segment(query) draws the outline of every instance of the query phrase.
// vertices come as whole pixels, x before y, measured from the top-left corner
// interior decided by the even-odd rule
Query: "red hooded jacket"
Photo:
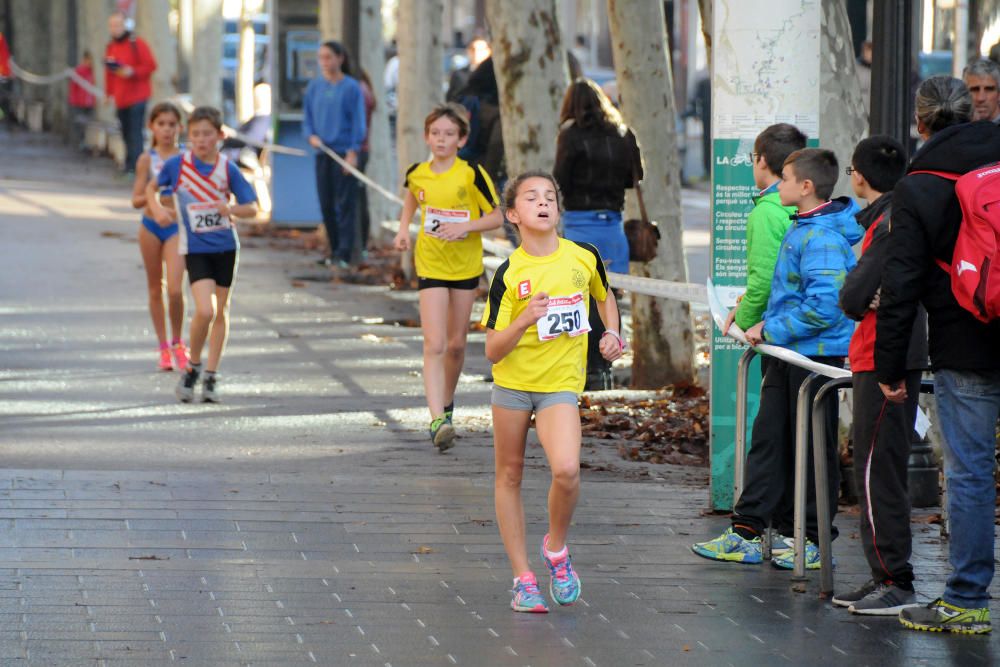
[[[106,92],[114,101],[117,108],[122,109],[148,100],[151,96],[151,76],[157,67],[156,61],[146,42],[130,33],[126,33],[120,38],[111,40],[106,47],[105,56],[105,68]],[[122,77],[115,71],[121,68],[112,69],[106,65],[111,60],[121,65],[131,67],[133,71],[130,77]]]
[[[11,75],[9,50],[5,39],[2,33],[0,33],[0,78],[9,78]]]

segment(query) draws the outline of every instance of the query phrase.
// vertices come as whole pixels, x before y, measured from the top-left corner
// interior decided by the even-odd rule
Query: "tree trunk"
[[[190,93],[192,84],[192,72],[194,56],[195,12],[194,8],[195,0],[178,0],[178,29],[177,33],[178,45],[177,54],[179,79],[178,84],[178,90]]]
[[[55,73],[67,69],[70,65],[69,40],[70,18],[65,7],[54,6],[50,10],[47,26],[49,37],[49,62],[46,73]],[[55,132],[64,136],[69,137],[68,90],[69,80],[48,86],[46,97],[46,118],[48,126]]]
[[[702,27],[702,32],[706,47],[706,55],[709,71],[711,71],[712,57],[712,39],[713,11],[713,0],[698,0],[699,9]]]
[[[12,30],[12,42],[9,46],[12,56],[20,67],[33,73],[44,75],[50,74],[50,49],[40,47],[49,41],[48,15],[50,10],[48,3],[40,4],[34,0],[12,0],[13,25]],[[46,87],[20,82],[19,87],[21,96],[26,100],[31,102],[44,100],[47,95]]]
[[[396,128],[398,173],[402,174],[410,164],[426,160],[429,152],[424,141],[424,119],[434,106],[443,102],[443,44],[441,38],[441,29],[443,14],[443,0],[400,0],[398,8],[398,22],[397,41],[399,60],[399,81],[397,91],[397,124]],[[412,246],[402,260],[403,270],[408,279],[415,273]]]
[[[682,234],[680,172],[672,79],[662,2],[633,3],[622,0],[607,0],[617,81],[625,120],[633,130],[646,159],[643,194],[650,218],[658,222],[661,233],[657,257],[649,263],[635,266],[634,274],[652,278],[685,282],[687,277]],[[690,381],[693,376],[693,339],[689,305],[685,302],[655,298],[633,294],[633,351],[632,387],[655,388],[680,381]]]
[[[151,2],[136,2],[136,34],[147,42],[157,62],[157,68],[152,77],[152,101],[160,101],[171,97],[177,93],[177,45],[169,26],[169,3],[157,1]],[[221,59],[221,46],[219,54]]]
[[[190,70],[190,88],[192,103],[196,106],[211,106],[222,110],[222,74],[221,65],[223,29],[222,0],[198,0],[193,3],[194,31],[193,53],[196,54]]]
[[[384,78],[382,74],[385,67],[385,54],[382,30],[381,0],[361,0],[359,27],[359,62],[362,69],[368,73],[376,103],[369,130],[369,159],[365,174],[391,191],[395,191],[396,177],[396,167],[391,158],[392,151],[390,139],[388,110],[385,100]],[[383,221],[398,218],[398,207],[373,190],[367,189],[371,227],[371,239],[378,240],[383,232],[381,225]]]
[[[492,51],[500,98],[500,105],[507,174],[513,176],[529,169],[552,169],[555,158],[559,105],[568,84],[567,60],[558,25],[555,0],[487,0],[486,11],[492,37]]]
[[[103,91],[105,83],[105,70],[103,66],[105,49],[109,39],[107,27],[107,20],[114,7],[113,0],[78,0],[77,17],[77,40],[80,47],[80,55],[85,49],[91,53],[95,78],[95,85]],[[109,103],[104,105],[98,99],[95,108],[95,118],[108,123],[113,117],[113,106]]]
[[[820,74],[820,94],[819,143],[821,147],[834,151],[842,167],[848,166],[856,143],[867,133],[868,117],[857,76],[851,29],[843,0],[823,0],[822,7]],[[841,168],[835,195],[852,195],[849,178]]]
[[[397,39],[400,66],[398,92],[397,142],[398,168],[401,173],[412,163],[427,159],[428,150],[424,141],[424,119],[434,106],[443,102],[443,45],[441,39],[441,30],[443,11],[443,0],[400,0]]]

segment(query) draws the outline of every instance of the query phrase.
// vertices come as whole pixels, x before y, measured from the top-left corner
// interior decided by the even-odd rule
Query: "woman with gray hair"
[[[950,268],[962,215],[953,184],[957,176],[997,161],[1000,156],[1000,128],[987,120],[972,122],[973,100],[962,80],[937,75],[921,83],[916,94],[917,129],[926,142],[912,159],[907,174],[895,187],[890,226],[891,250],[884,265],[875,346],[876,373],[887,402],[903,402],[908,394],[905,384],[907,347],[920,301],[928,312],[929,345],[941,431],[943,435],[951,537],[949,545],[952,571],[942,595],[926,606],[901,610],[900,622],[910,629],[975,634],[990,632],[989,588],[994,572],[994,543],[996,423],[1000,413],[1000,321],[984,324],[960,306],[952,292]]]

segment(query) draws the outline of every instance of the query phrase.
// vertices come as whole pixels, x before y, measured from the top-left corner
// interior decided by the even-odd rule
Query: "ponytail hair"
[[[326,48],[342,58],[341,67],[342,73],[349,76],[354,76],[349,52],[345,46],[340,42],[335,40],[330,40],[322,43],[321,46]]]
[[[174,103],[167,101],[162,101],[153,106],[150,112],[148,123],[151,125],[159,116],[167,113],[173,114],[176,118],[180,126],[183,122],[183,116],[181,111]],[[153,132],[151,142],[151,148],[156,149],[156,136]]]
[[[966,123],[972,120],[973,104],[970,92],[962,80],[946,75],[936,75],[925,80],[918,87],[915,99],[915,109],[917,118],[932,135],[950,126]]]

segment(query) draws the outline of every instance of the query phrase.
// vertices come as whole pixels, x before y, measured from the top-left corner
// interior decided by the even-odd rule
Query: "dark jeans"
[[[744,490],[736,505],[732,520],[733,525],[745,526],[760,535],[769,524],[784,535],[792,536],[793,500],[795,469],[795,427],[798,390],[810,372],[771,357],[762,368],[763,377],[759,410],[752,429],[750,451],[747,458]],[[831,522],[836,513],[839,494],[839,470],[837,428],[837,397],[835,391],[828,399],[826,431],[828,481]],[[810,426],[807,469],[806,537],[813,542],[818,542],[811,432]],[[810,357],[817,362],[838,367],[844,366],[842,357]],[[810,394],[809,406],[822,383],[816,381]],[[833,526],[831,536],[837,537],[837,529]]]
[[[146,101],[116,110],[121,127],[122,137],[126,147],[126,153],[124,169],[129,172],[133,172],[137,161],[142,152],[144,143],[143,130],[146,106]]]
[[[949,542],[949,560],[953,570],[948,578],[943,597],[946,602],[965,608],[988,607],[990,598],[989,587],[994,575],[995,559],[995,530],[996,490],[994,478],[997,422],[1000,415],[1000,370],[975,371],[938,369],[935,373],[935,396],[939,413],[939,421],[944,440],[945,478],[947,482],[947,497],[951,536]]]
[[[351,175],[344,173],[342,167],[331,158],[321,153],[316,156],[316,186],[324,224],[327,232],[331,258],[350,263],[354,244],[356,218],[357,214],[356,210],[359,190],[357,180]]]
[[[909,371],[906,377],[908,400],[903,404],[889,403],[881,392],[875,372],[855,372],[852,377],[853,399],[853,468],[861,507],[860,528],[863,549],[874,580],[906,585],[912,583],[910,509],[908,486],[908,465],[921,378],[921,371]]]

